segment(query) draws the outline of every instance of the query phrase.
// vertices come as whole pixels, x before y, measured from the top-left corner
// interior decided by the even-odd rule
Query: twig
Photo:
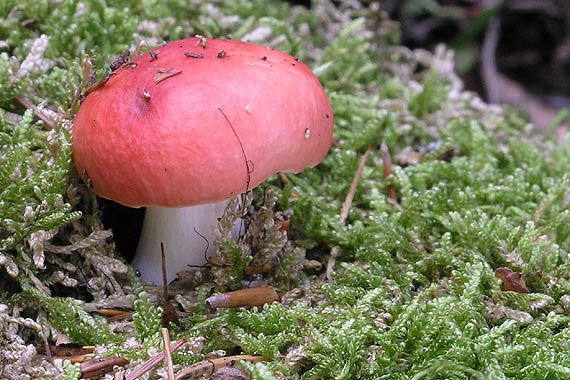
[[[112,321],[116,321],[131,318],[133,313],[128,311],[116,310],[108,309],[107,308],[108,312],[104,310],[102,314],[100,309],[98,312],[101,314],[107,317],[107,321],[111,322]],[[178,318],[185,318],[190,317],[191,313],[184,312],[176,310],[175,311]],[[172,305],[169,303],[165,305]]]
[[[133,314],[133,312],[124,312],[124,313],[109,317],[107,319],[108,322],[118,321],[126,319],[131,318]]]
[[[266,263],[260,266],[248,266],[244,267],[244,272],[249,275],[264,273],[266,273],[273,269],[274,265],[271,263]]]
[[[86,362],[82,362],[80,365],[81,373],[81,377],[84,378],[98,377],[112,370],[114,366],[123,366],[129,363],[129,361],[123,358],[119,357],[104,357],[90,360]]]
[[[134,371],[127,375],[126,374],[125,380],[134,380],[150,370],[160,363],[164,358],[164,352],[162,351],[153,356],[145,362],[138,366]],[[184,339],[180,337],[180,339],[176,341],[170,345],[170,352],[174,352],[176,350],[184,343]]]
[[[133,56],[137,56],[139,55],[141,50],[144,43],[144,42],[142,39],[137,45],[133,54]]]
[[[73,112],[81,95],[81,93],[85,87],[87,83],[91,69],[91,64],[88,58],[85,56],[82,63],[83,67],[82,79],[78,87],[74,97],[72,103],[67,112],[65,116],[66,119],[70,119]]]
[[[166,258],[164,246],[163,242],[160,243],[161,249],[161,253],[163,285],[163,295],[164,299],[163,306],[163,312],[161,320],[163,326],[167,326],[171,322],[177,324],[179,323],[179,319],[176,311],[174,307],[169,301],[167,276],[166,265]]]
[[[161,265],[162,269],[163,289],[163,295],[165,304],[168,303],[168,284],[167,280],[166,263],[166,259],[164,246],[163,242],[160,243],[161,253]]]
[[[45,117],[38,109],[37,106],[32,103],[27,97],[23,96],[18,96],[14,98],[23,106],[28,109],[31,109],[36,117],[44,122],[48,128],[53,129],[55,128],[54,122],[50,119]]]
[[[279,296],[273,288],[269,287],[255,287],[253,288],[249,288],[223,293],[207,298],[205,302],[209,307],[216,308],[223,308],[242,307],[257,306],[273,302],[278,300]]]
[[[185,368],[176,374],[175,380],[184,380],[200,378],[205,375],[210,375],[222,367],[233,367],[240,359],[254,363],[267,360],[267,358],[262,356],[240,355],[236,355],[234,356],[223,357],[219,358],[206,360],[196,363]]]
[[[352,203],[361,174],[368,156],[374,144],[370,144],[362,157],[358,167],[355,173],[350,187],[342,207],[340,215],[340,222],[341,226],[344,226]]]
[[[89,354],[66,355],[53,355],[52,353],[51,357],[48,357],[48,355],[42,355],[44,354],[38,356],[53,363],[53,360],[59,359],[62,360],[68,360],[72,363],[83,363],[87,361],[92,359],[93,355]]]
[[[358,167],[354,174],[352,182],[342,207],[339,220],[341,226],[344,227],[347,219],[348,215],[356,190],[360,177],[368,156],[374,144],[370,144],[365,152],[362,157]],[[330,279],[340,248],[339,246],[334,246],[331,250],[328,262],[327,261],[326,275],[327,279]]]
[[[132,312],[116,309],[112,309],[102,308],[97,310],[98,313],[103,316],[111,318],[118,317],[130,317],[132,314]]]
[[[163,349],[165,361],[167,368],[168,380],[174,380],[174,375],[172,359],[170,348],[170,340],[169,333],[167,328],[161,328],[161,332],[163,339],[164,351]]]

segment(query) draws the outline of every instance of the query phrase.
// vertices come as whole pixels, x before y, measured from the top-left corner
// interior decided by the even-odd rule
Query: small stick
[[[133,312],[127,312],[125,311],[120,314],[115,316],[108,317],[107,320],[108,322],[120,320],[132,317]],[[176,310],[175,311],[178,318],[185,318],[190,317],[191,313],[184,312]],[[166,305],[170,305],[172,304],[168,304]]]
[[[80,83],[74,96],[72,103],[67,112],[65,116],[66,119],[70,119],[74,109],[75,108],[80,97],[81,93],[85,87],[88,80],[91,68],[91,64],[86,56],[82,63],[83,69],[82,78]]]
[[[223,308],[242,307],[257,306],[276,301],[280,298],[274,289],[270,287],[257,287],[255,288],[248,288],[225,293],[221,293],[206,299],[206,303],[209,307],[216,308]]]
[[[245,360],[254,363],[267,360],[267,358],[262,356],[240,355],[236,355],[234,356],[224,357],[220,358],[205,360],[194,364],[185,368],[176,374],[175,380],[186,380],[199,378],[206,375],[210,375],[222,367],[232,367],[240,360]]]
[[[139,55],[143,45],[144,41],[141,40],[137,45],[133,54],[133,56],[135,56]]]
[[[120,371],[118,372],[116,372],[114,376],[114,380],[125,380],[125,376],[124,372]]]
[[[98,313],[103,316],[110,317],[114,317],[121,316],[129,314],[133,314],[131,312],[117,309],[112,309],[102,308],[97,310]]]
[[[131,318],[133,313],[131,312],[123,312],[125,313],[109,317],[107,319],[108,322],[117,321],[126,319]]]
[[[344,226],[352,203],[361,174],[368,156],[374,144],[370,144],[362,157],[358,167],[355,173],[348,193],[343,204],[341,211],[340,218],[340,222],[341,226]]]
[[[46,342],[42,345],[39,343],[35,344],[36,349],[39,355],[45,352],[41,351],[42,347],[45,351],[46,357],[48,352],[53,356],[57,358],[60,357],[70,357],[84,355],[92,354],[94,350],[94,346],[83,346],[78,348],[74,347],[68,347],[64,345],[56,346],[51,346]]]
[[[163,242],[160,243],[161,251],[161,264],[162,268],[163,290],[163,295],[165,304],[168,303],[168,284],[167,280],[166,263],[166,258],[164,246]]]
[[[170,348],[170,340],[169,333],[167,328],[161,328],[161,332],[163,340],[164,350],[163,349],[165,361],[167,368],[168,380],[174,380],[174,375],[172,359]]]
[[[244,268],[244,272],[249,275],[264,273],[269,272],[272,268],[273,270],[274,265],[270,263],[266,263],[260,266],[247,266]]]
[[[374,144],[370,144],[362,157],[358,167],[353,177],[351,185],[347,194],[341,210],[339,221],[341,226],[345,226],[346,221],[356,190],[361,174],[368,156]],[[326,275],[327,279],[330,279],[340,248],[339,246],[334,246],[331,250],[328,262],[327,261]]]
[[[166,265],[166,258],[164,246],[162,241],[160,245],[161,247],[162,275],[163,279],[163,295],[164,299],[163,306],[163,314],[161,320],[163,326],[167,326],[169,322],[172,322],[178,325],[179,321],[178,316],[176,311],[174,307],[168,300],[168,287]]]
[[[50,353],[50,356],[46,355],[40,355],[40,357],[44,358],[52,363],[54,359],[68,360],[72,363],[81,363],[85,362],[88,358],[92,357],[93,355],[88,354],[68,355],[51,355]]]
[[[123,358],[119,357],[105,357],[91,360],[80,364],[81,374],[81,378],[87,378],[96,377],[111,371],[115,365],[122,366],[126,365],[129,361]]]
[[[15,99],[23,106],[28,109],[31,109],[36,117],[44,122],[49,129],[54,129],[55,126],[53,121],[47,118],[40,112],[39,111],[36,105],[31,102],[27,97],[23,96],[17,96]]]
[[[132,372],[126,376],[125,380],[134,380],[150,370],[160,363],[164,358],[164,351],[161,351],[150,358],[145,362],[140,365]],[[184,338],[180,338],[180,339],[176,341],[170,345],[170,352],[173,352],[179,348],[184,342]]]

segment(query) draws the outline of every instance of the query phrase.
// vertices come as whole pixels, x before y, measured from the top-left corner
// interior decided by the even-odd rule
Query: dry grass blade
[[[216,308],[249,307],[252,306],[257,306],[273,302],[278,300],[279,296],[273,288],[269,287],[253,287],[255,288],[250,288],[233,291],[225,293],[221,293],[206,299],[206,303],[209,307]]]
[[[109,372],[113,369],[114,366],[122,366],[127,365],[129,361],[123,358],[117,357],[105,357],[91,360],[80,364],[82,378],[88,378],[97,377]]]
[[[342,207],[340,215],[340,221],[341,227],[345,225],[352,202],[355,195],[356,189],[363,169],[368,156],[374,144],[370,144],[362,157],[358,167],[354,174],[352,182]]]
[[[168,303],[168,284],[166,266],[166,258],[164,244],[163,242],[160,242],[161,254],[162,277],[163,283],[163,290],[164,304]]]
[[[262,356],[240,355],[236,355],[234,356],[222,357],[220,358],[205,360],[194,364],[185,368],[176,374],[175,380],[183,380],[194,379],[213,374],[217,370],[223,367],[233,367],[240,359],[254,363],[267,360],[267,358]]]
[[[50,129],[54,129],[55,125],[54,122],[43,115],[38,109],[27,97],[23,96],[17,96],[15,99],[22,105],[28,109],[32,110],[34,114],[34,116],[43,121],[46,126]]]
[[[161,328],[161,332],[163,340],[164,350],[163,349],[165,361],[167,368],[167,370],[168,380],[174,380],[174,373],[171,353],[170,348],[170,340],[169,333],[167,328]]]
[[[82,78],[80,83],[74,96],[72,103],[67,112],[65,116],[66,119],[70,119],[73,112],[79,100],[81,93],[86,86],[87,82],[88,82],[89,76],[91,69],[91,64],[88,58],[84,57],[82,64],[83,68]]]
[[[360,177],[368,156],[374,144],[370,144],[365,152],[362,157],[358,167],[354,174],[352,182],[348,192],[345,198],[341,211],[339,221],[341,226],[345,225],[351,205],[355,195],[356,190]],[[327,279],[330,279],[340,248],[339,246],[334,246],[331,250],[330,256],[327,265],[326,271],[326,275]]]
[[[139,366],[132,372],[125,377],[125,380],[133,380],[137,378],[150,370],[160,363],[164,358],[164,352],[162,351],[153,356],[145,362]],[[174,352],[176,350],[184,343],[184,339],[180,337],[180,339],[174,342],[170,347],[170,352]]]
[[[133,312],[125,311],[126,310],[113,309],[101,308],[96,311],[101,315],[110,318],[114,317],[131,316]]]
[[[159,68],[157,70],[158,74],[156,74],[153,78],[154,83],[157,84],[162,81],[168,78],[181,73],[182,71],[177,69]]]

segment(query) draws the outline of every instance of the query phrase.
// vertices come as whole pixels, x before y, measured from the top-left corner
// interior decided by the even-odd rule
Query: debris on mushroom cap
[[[262,46],[235,40],[207,39],[201,36],[167,43],[152,50],[161,52],[158,59],[147,53],[129,59],[134,64],[117,68],[108,81],[88,94],[78,110],[73,127],[73,157],[79,172],[88,172],[94,191],[101,196],[131,206],[161,205],[174,207],[213,202],[228,198],[257,185],[271,174],[281,171],[297,172],[319,163],[327,152],[331,141],[333,121],[331,107],[323,88],[309,68],[288,54]],[[198,44],[202,58],[196,59],[186,53],[194,51]],[[220,51],[224,51],[224,59],[219,59]]]
[[[203,54],[199,52],[185,52],[184,55],[188,57],[197,58],[203,58]]]
[[[157,84],[161,81],[170,77],[177,74],[181,73],[181,70],[175,69],[157,68],[157,73],[153,78],[154,83]]]

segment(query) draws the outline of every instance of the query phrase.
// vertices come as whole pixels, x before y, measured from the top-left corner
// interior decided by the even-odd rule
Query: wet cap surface
[[[131,206],[161,205],[174,207],[213,202],[228,198],[253,187],[275,172],[282,171],[298,172],[321,161],[330,146],[333,122],[332,111],[324,90],[308,67],[293,57],[275,49],[239,41],[207,38],[205,48],[198,37],[171,42],[151,49],[117,68],[104,85],[89,93],[82,103],[74,121],[72,138],[74,160],[78,171],[98,195]]]

